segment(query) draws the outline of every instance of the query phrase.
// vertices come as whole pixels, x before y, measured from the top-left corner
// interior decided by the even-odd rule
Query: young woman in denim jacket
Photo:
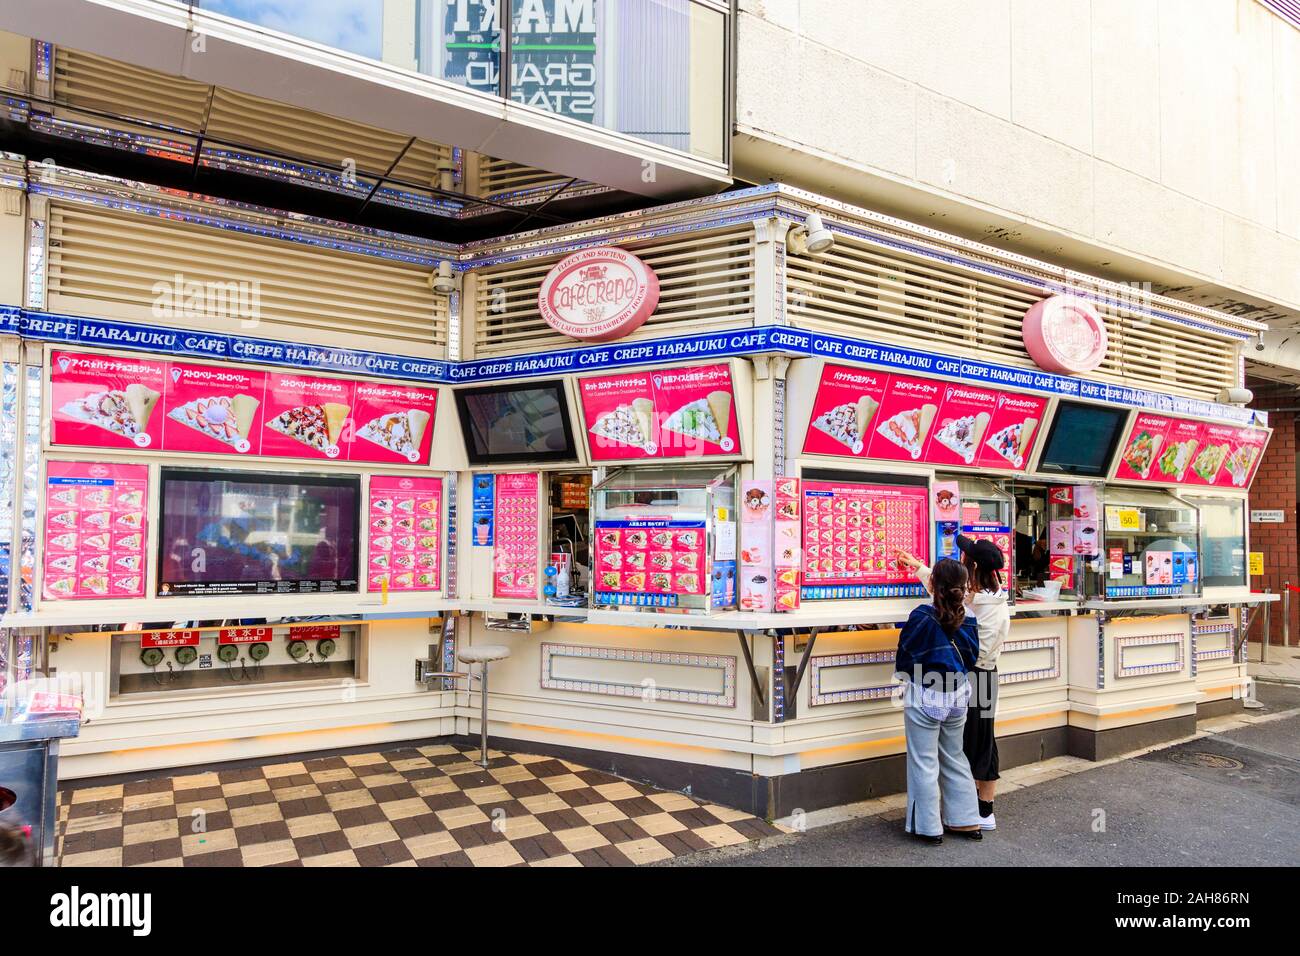
[[[968,581],[966,569],[956,561],[944,558],[935,564],[929,577],[933,603],[915,608],[900,633],[895,670],[903,679],[902,697],[906,745],[907,793],[906,832],[925,842],[940,845],[944,831],[975,840],[982,839],[975,783],[963,747],[963,735],[972,688],[966,676],[976,661],[979,645],[976,619],[968,614],[965,603]]]

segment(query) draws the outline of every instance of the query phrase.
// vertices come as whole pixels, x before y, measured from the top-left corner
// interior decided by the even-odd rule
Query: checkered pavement
[[[621,866],[642,864],[773,835],[781,830],[748,814],[632,782],[559,759],[491,750],[488,770],[473,762],[479,751],[446,743],[343,756],[326,756],[180,776],[161,776],[108,786],[67,784],[60,792],[60,858],[63,866]]]

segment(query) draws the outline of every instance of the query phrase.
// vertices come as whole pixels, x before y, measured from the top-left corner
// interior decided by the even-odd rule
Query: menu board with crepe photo
[[[162,429],[161,414],[155,416],[155,409],[165,387],[167,363],[142,357],[118,357],[93,353],[78,353],[56,350],[51,353],[51,441],[57,445],[74,445],[91,447],[155,449],[161,446]]]
[[[735,455],[740,453],[739,429],[730,363],[681,367],[580,379],[579,390],[588,445],[592,461],[614,461]]]
[[[536,600],[539,595],[539,476],[536,472],[495,475],[495,526],[493,558],[493,597]]]
[[[440,586],[440,560],[442,545],[441,518],[442,479],[373,475],[369,482],[368,533],[368,587],[370,591],[436,591]]]
[[[595,539],[593,579],[594,603],[598,605],[677,607],[682,597],[704,595],[708,574],[706,557],[707,525],[702,521],[665,520],[597,520],[594,524]]]
[[[928,527],[928,489],[924,484],[912,485],[872,484],[804,479],[802,483],[804,562],[802,596],[804,600],[916,596],[924,591],[911,572],[898,566],[893,556],[900,548],[926,562],[930,553]]]
[[[145,591],[148,494],[148,466],[56,461],[47,462],[45,515],[43,596],[52,600],[144,597]]]
[[[1268,429],[1216,424],[1142,412],[1137,415],[1119,456],[1115,473],[1115,479],[1163,484],[1205,485],[1232,488],[1248,488],[1270,436]]]
[[[950,466],[1022,471],[1027,467],[1037,429],[1047,405],[1047,399],[988,388],[827,364],[822,369],[804,442],[804,454],[908,461]]]
[[[266,389],[266,372],[245,368],[169,363],[164,402],[165,410],[163,449],[171,451],[196,452],[217,452],[261,455],[262,407]]]

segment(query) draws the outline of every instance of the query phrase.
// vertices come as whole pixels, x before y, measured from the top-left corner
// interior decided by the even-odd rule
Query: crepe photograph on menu
[[[424,435],[430,420],[430,414],[420,409],[406,409],[384,414],[372,419],[359,429],[357,436],[414,462],[418,459]]]
[[[132,383],[124,389],[93,392],[63,405],[61,412],[75,419],[101,428],[129,439],[144,433],[160,396],[159,392],[139,383]]]
[[[692,401],[670,414],[663,424],[663,429],[686,437],[720,444],[727,439],[730,423],[732,396],[730,392],[718,390],[709,393],[705,398]]]
[[[239,394],[232,396],[217,396],[195,399],[173,409],[168,413],[170,418],[201,433],[238,449],[241,444],[246,448],[253,420],[260,403],[260,399],[244,394]]]
[[[615,444],[639,448],[649,453],[653,451],[655,444],[653,425],[654,417],[654,405],[650,399],[642,397],[599,414],[589,431],[597,437]]]
[[[1180,482],[1184,480],[1184,475],[1191,463],[1199,443],[1195,438],[1169,444],[1157,460],[1157,466],[1161,475],[1174,481]]]
[[[937,411],[936,405],[927,403],[919,407],[899,412],[881,423],[877,429],[878,433],[905,451],[914,459],[920,459],[925,439]]]
[[[1209,444],[1195,458],[1192,463],[1192,470],[1203,480],[1208,483],[1213,483],[1230,450],[1226,444]]]
[[[1250,476],[1252,467],[1260,452],[1259,446],[1247,444],[1241,446],[1234,452],[1228,455],[1224,465],[1229,472],[1233,486],[1244,487]]]
[[[1143,479],[1147,477],[1163,439],[1163,435],[1154,435],[1144,429],[1134,437],[1124,452],[1121,460],[1137,475]]]
[[[865,434],[880,404],[869,396],[862,395],[856,402],[841,404],[825,411],[813,421],[812,426],[849,448],[853,454],[860,454],[863,450]]]
[[[986,442],[986,446],[1017,468],[1022,467],[1027,453],[1031,445],[1032,437],[1038,423],[1037,419],[1031,417],[1000,429]]]
[[[321,403],[294,407],[283,412],[267,423],[267,427],[323,454],[328,454],[330,449],[337,449],[340,436],[349,411],[349,406],[341,403]]]
[[[963,459],[967,465],[973,464],[982,438],[990,421],[990,415],[982,412],[974,415],[967,415],[945,420],[935,434],[933,438]]]

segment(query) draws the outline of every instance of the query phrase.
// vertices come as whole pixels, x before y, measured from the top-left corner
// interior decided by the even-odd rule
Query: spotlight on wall
[[[1216,401],[1222,404],[1227,404],[1243,406],[1247,405],[1254,400],[1253,392],[1249,389],[1241,387],[1229,387],[1220,390],[1216,395]]]
[[[438,175],[436,186],[443,192],[454,192],[456,184],[455,179],[455,175],[456,165],[451,159],[442,159],[437,162],[436,167]]]
[[[1257,334],[1255,346],[1256,351],[1264,351],[1266,347],[1265,342],[1265,334],[1264,330],[1260,330]]]
[[[831,249],[835,242],[835,236],[824,224],[819,214],[813,213],[808,215],[803,225],[795,227],[787,236],[787,247],[793,254],[820,254]]]
[[[441,260],[435,273],[430,275],[429,282],[434,292],[443,295],[449,295],[457,291],[456,278],[449,260]]]

